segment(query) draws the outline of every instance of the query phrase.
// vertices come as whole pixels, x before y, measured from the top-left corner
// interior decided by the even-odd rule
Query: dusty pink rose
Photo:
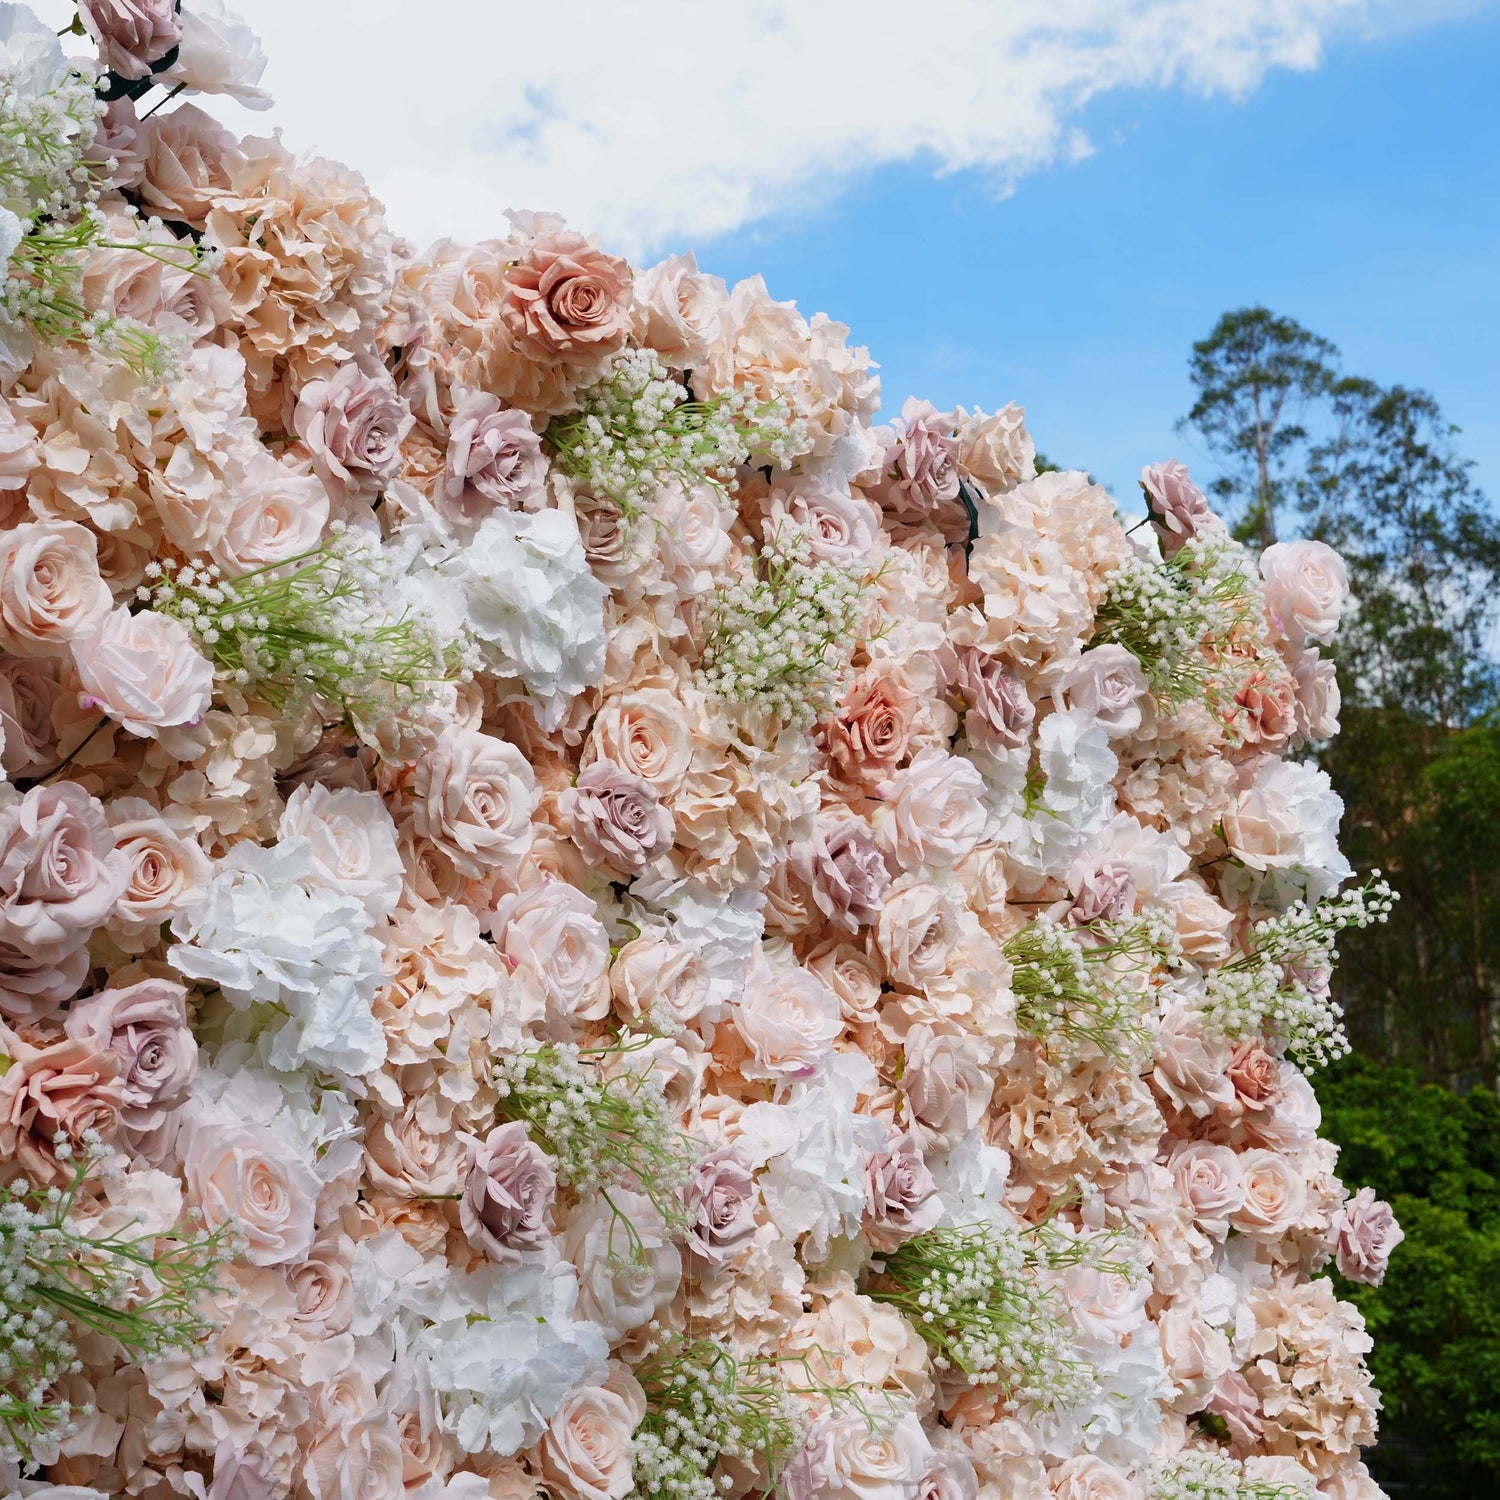
[[[445,466],[435,499],[439,510],[453,523],[476,525],[492,508],[530,509],[545,497],[547,466],[540,439],[529,416],[521,410],[503,408],[497,398],[480,390],[466,389],[456,393],[456,409],[450,421]]]
[[[1136,886],[1130,867],[1123,862],[1096,857],[1079,860],[1070,870],[1067,883],[1073,898],[1067,914],[1068,921],[1076,925],[1085,925],[1097,921],[1117,921],[1133,912],[1136,898]]]
[[[568,831],[584,857],[631,876],[642,874],[650,862],[673,847],[674,817],[650,784],[602,758],[582,770],[573,786],[564,790],[559,799],[559,809],[568,822]]]
[[[1168,1162],[1180,1194],[1195,1219],[1208,1233],[1219,1239],[1225,1238],[1231,1220],[1243,1209],[1246,1189],[1240,1158],[1230,1148],[1201,1141],[1176,1143]]]
[[[86,30],[98,42],[100,59],[105,69],[127,80],[146,79],[182,39],[182,23],[177,0],[79,0],[78,12]]]
[[[851,815],[818,817],[811,838],[797,842],[790,854],[791,867],[808,886],[820,911],[833,925],[852,932],[877,920],[891,878],[885,860],[865,820]]]
[[[1086,651],[1063,677],[1058,694],[1060,705],[1084,723],[1098,723],[1112,739],[1134,734],[1140,727],[1142,719],[1142,701],[1148,689],[1146,677],[1138,659],[1122,646],[1102,645]]]
[[[867,1157],[865,1183],[867,1204],[864,1224],[871,1243],[877,1250],[893,1251],[901,1242],[934,1227],[942,1212],[935,1182],[914,1139],[908,1134],[895,1136],[886,1150]]]
[[[813,558],[845,563],[866,562],[876,555],[881,539],[879,512],[865,499],[830,484],[800,478],[788,488],[779,483],[773,490],[764,529],[768,539],[787,525],[805,532]]]
[[[699,1262],[716,1269],[724,1265],[755,1236],[758,1195],[753,1174],[731,1151],[721,1151],[702,1160],[684,1193],[685,1206],[695,1216],[683,1246]]]
[[[1348,592],[1347,570],[1341,557],[1322,541],[1301,539],[1288,543],[1277,543],[1265,549],[1259,560],[1268,613],[1275,628],[1294,646],[1311,639],[1327,644],[1335,634]]]
[[[920,702],[900,667],[886,666],[867,670],[858,677],[845,694],[831,720],[823,727],[824,746],[836,772],[845,780],[873,786],[892,771],[907,754]]]
[[[17,655],[33,657],[65,655],[71,642],[98,629],[114,605],[109,589],[99,573],[95,533],[71,521],[27,521],[0,535],[0,644]]]
[[[952,414],[938,412],[930,402],[908,397],[903,406],[901,420],[878,495],[884,508],[898,521],[913,523],[933,519],[949,541],[962,541],[968,534],[968,515],[959,502],[960,482],[957,461],[959,444]]]
[[[1389,1204],[1377,1199],[1372,1188],[1363,1187],[1349,1199],[1334,1217],[1330,1233],[1330,1240],[1339,1272],[1349,1281],[1378,1286],[1383,1281],[1391,1254],[1404,1238],[1404,1233],[1397,1222]]]
[[[140,119],[132,100],[123,97],[111,101],[97,122],[90,158],[101,163],[114,162],[113,170],[106,172],[102,165],[98,170],[106,186],[117,188],[134,188],[140,184],[145,170],[145,140]]]
[[[234,1222],[243,1246],[244,1258],[257,1267],[300,1263],[313,1243],[316,1202],[321,1186],[316,1176],[288,1145],[263,1126],[235,1124],[204,1115],[189,1122],[179,1140],[183,1174],[191,1202],[199,1208],[209,1231]]]
[[[331,490],[349,493],[372,481],[378,483],[390,480],[401,466],[401,443],[416,421],[387,371],[368,372],[352,361],[341,366],[331,378],[311,380],[301,389],[292,424],[312,454],[314,468]]]
[[[1226,1076],[1235,1093],[1234,1112],[1243,1115],[1257,1115],[1274,1107],[1281,1097],[1282,1089],[1278,1062],[1259,1041],[1251,1040],[1240,1044],[1235,1051]]]
[[[57,1146],[66,1143],[76,1150],[91,1131],[105,1144],[118,1133],[122,1100],[118,1057],[90,1040],[71,1037],[43,1048],[34,1047],[17,1038],[0,1042],[11,1063],[0,1078],[0,1158],[14,1158],[23,1172],[40,1185],[64,1182],[72,1175],[73,1161],[58,1159]]]
[[[67,1035],[113,1053],[118,1062],[122,1122],[133,1130],[156,1130],[166,1114],[186,1101],[197,1073],[199,1050],[187,1023],[186,992],[182,985],[166,980],[146,980],[125,988],[105,990],[73,1003],[64,1022]]]
[[[1140,480],[1164,552],[1170,556],[1187,540],[1193,538],[1211,513],[1205,494],[1191,480],[1186,466],[1175,459],[1142,469]]]
[[[512,1121],[494,1128],[483,1141],[470,1139],[466,1172],[459,1208],[460,1222],[469,1243],[499,1264],[513,1264],[543,1254],[551,1242],[550,1219],[557,1183],[550,1160],[530,1139],[526,1124]]]
[[[95,634],[74,642],[75,665],[89,706],[99,708],[135,736],[156,739],[162,729],[197,723],[212,703],[214,667],[196,648],[186,628],[179,621],[150,611],[133,614],[121,607],[108,616]]]
[[[0,813],[0,943],[15,948],[37,963],[56,963],[83,946],[108,917],[124,887],[128,874],[101,805],[74,782],[63,781],[35,787]]]
[[[1000,658],[970,647],[961,657],[956,685],[965,710],[964,727],[969,743],[997,756],[1025,744],[1035,718],[1035,707],[1018,672]]]
[[[971,1042],[961,1035],[938,1032],[923,1023],[910,1028],[904,1042],[905,1064],[900,1086],[915,1120],[937,1141],[951,1144],[976,1127],[989,1103],[994,1087],[994,1077],[978,1062]]]
[[[630,270],[627,263],[594,247],[580,234],[558,229],[538,236],[507,273],[500,314],[516,348],[530,359],[548,362],[589,363],[621,347],[629,333],[631,312]]]

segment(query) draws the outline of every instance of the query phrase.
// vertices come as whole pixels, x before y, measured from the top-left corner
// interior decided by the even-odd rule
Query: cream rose
[[[697,949],[655,931],[647,931],[620,947],[610,971],[610,987],[616,1011],[624,1020],[639,1020],[661,1005],[679,1026],[689,1024],[702,1012],[710,997],[712,977],[704,956]]]
[[[265,1127],[235,1124],[222,1119],[200,1116],[187,1122],[178,1142],[190,1201],[199,1208],[209,1231],[234,1223],[247,1261],[260,1266],[291,1264],[302,1260],[313,1241],[315,1205],[320,1188],[318,1179],[303,1161]]]
[[[377,793],[331,788],[317,783],[297,787],[288,799],[278,827],[278,839],[305,838],[309,843],[315,881],[362,903],[374,921],[390,915],[401,896],[403,871],[395,826],[381,797]]]
[[[72,641],[95,633],[114,607],[110,590],[99,573],[97,543],[93,532],[71,521],[50,520],[26,522],[0,534],[0,643],[16,655],[32,657],[65,655]]]
[[[542,1476],[571,1500],[622,1500],[633,1488],[632,1434],[646,1413],[646,1399],[634,1377],[623,1366],[615,1365],[605,1386],[583,1386],[571,1392],[552,1416],[537,1448]]]
[[[1307,1200],[1307,1188],[1302,1176],[1288,1159],[1271,1150],[1258,1148],[1241,1153],[1239,1160],[1244,1191],[1243,1203],[1229,1214],[1229,1223],[1241,1232],[1261,1238],[1279,1239],[1303,1213]]]
[[[212,703],[215,670],[179,621],[150,611],[133,614],[123,608],[114,610],[94,633],[73,642],[75,666],[88,701],[138,737],[156,739],[162,730],[197,723]]]

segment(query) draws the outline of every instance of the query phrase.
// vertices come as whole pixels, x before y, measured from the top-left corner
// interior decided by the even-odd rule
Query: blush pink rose
[[[18,656],[64,656],[71,642],[96,631],[114,606],[110,590],[99,573],[97,542],[93,532],[71,521],[27,521],[0,535],[0,644]]]
[[[513,868],[530,849],[533,835],[531,817],[535,802],[535,778],[527,761],[512,744],[476,730],[452,725],[418,761],[412,781],[414,830],[441,850],[464,878],[479,879],[491,870]]]
[[[629,333],[631,316],[631,278],[627,262],[597,249],[582,236],[562,229],[540,234],[507,273],[500,312],[515,347],[530,360],[587,364],[621,347]]]
[[[145,158],[139,191],[144,209],[165,219],[201,229],[216,198],[232,195],[234,170],[245,161],[236,138],[207,112],[190,103],[150,117],[140,123],[139,135]]]
[[[1373,1188],[1363,1187],[1334,1216],[1330,1233],[1330,1242],[1340,1274],[1350,1281],[1377,1286],[1383,1281],[1391,1254],[1405,1237],[1389,1205],[1376,1198]]]
[[[0,944],[11,947],[38,963],[55,963],[81,948],[109,915],[126,884],[127,872],[101,804],[75,783],[64,781],[32,788],[23,798],[0,812]]]
[[[455,393],[456,408],[450,421],[445,466],[435,499],[438,510],[455,524],[474,525],[493,509],[529,510],[545,498],[547,463],[540,439],[527,412],[503,408],[497,398],[480,390],[465,389]]]
[[[879,804],[872,820],[883,845],[904,868],[951,867],[972,851],[983,837],[988,822],[983,778],[972,762],[936,746],[919,751],[911,763],[878,785]]]
[[[1243,1202],[1229,1216],[1230,1225],[1246,1234],[1267,1239],[1280,1238],[1303,1213],[1307,1200],[1307,1187],[1302,1175],[1287,1158],[1274,1151],[1257,1148],[1241,1153],[1239,1161],[1244,1191]]]
[[[573,1500],[621,1500],[634,1490],[632,1434],[646,1413],[646,1399],[636,1379],[618,1365],[605,1386],[581,1386],[568,1395],[549,1421],[537,1448],[540,1471],[557,1493]]]
[[[1264,1433],[1264,1424],[1258,1398],[1246,1379],[1238,1370],[1230,1370],[1219,1378],[1205,1405],[1205,1410],[1223,1419],[1228,1428],[1232,1453],[1242,1457],[1260,1442]]]
[[[157,1130],[168,1113],[187,1101],[197,1074],[199,1050],[187,1023],[186,990],[181,984],[153,978],[121,989],[105,990],[73,1003],[64,1022],[67,1035],[113,1053],[117,1060],[122,1122],[135,1131]]]
[[[996,1081],[975,1056],[972,1043],[962,1035],[938,1032],[923,1023],[909,1029],[904,1043],[905,1065],[899,1085],[914,1118],[935,1142],[951,1144],[976,1127],[989,1104]]]
[[[493,1129],[484,1140],[470,1139],[463,1191],[459,1205],[460,1222],[469,1243],[498,1264],[515,1264],[544,1255],[551,1243],[550,1219],[557,1181],[549,1158],[530,1140],[526,1124],[513,1121]]]
[[[1096,921],[1117,921],[1134,911],[1136,896],[1135,880],[1129,866],[1122,862],[1093,856],[1076,862],[1069,872],[1067,880],[1072,900],[1067,912],[1067,920],[1074,925],[1086,925]]]
[[[1142,701],[1148,690],[1147,680],[1138,659],[1124,647],[1106,644],[1085,651],[1064,676],[1058,690],[1059,701],[1066,710],[1085,724],[1098,723],[1112,739],[1135,734],[1142,722]]]
[[[1206,1232],[1221,1240],[1226,1236],[1230,1223],[1242,1210],[1247,1192],[1240,1159],[1231,1148],[1202,1141],[1176,1143],[1168,1162],[1180,1195],[1197,1222]]]
[[[123,1096],[117,1055],[87,1039],[70,1037],[46,1047],[34,1047],[17,1038],[0,1042],[11,1063],[0,1077],[0,1158],[14,1158],[23,1172],[38,1184],[57,1184],[68,1180],[74,1171],[72,1158],[59,1159],[58,1147],[66,1143],[76,1152],[90,1133],[106,1144],[118,1133]]]
[[[1288,543],[1275,543],[1261,553],[1260,566],[1267,609],[1276,630],[1295,647],[1311,638],[1327,645],[1335,635],[1348,593],[1347,571],[1342,558],[1330,547],[1321,541],[1301,539]]]
[[[113,610],[94,634],[74,642],[75,665],[89,706],[99,708],[135,736],[155,739],[163,729],[198,723],[213,701],[214,670],[210,661],[198,651],[185,627],[177,620],[149,611],[133,614],[123,608]]]
[[[750,1053],[743,1066],[746,1078],[791,1079],[812,1076],[827,1056],[843,1027],[838,999],[821,978],[801,967],[777,974],[763,966],[750,979],[733,1011],[734,1022]]]

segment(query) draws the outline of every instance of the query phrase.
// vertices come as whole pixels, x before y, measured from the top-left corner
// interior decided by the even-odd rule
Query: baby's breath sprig
[[[784,401],[757,404],[744,392],[727,393],[705,402],[691,399],[684,385],[673,378],[652,349],[632,348],[617,353],[601,380],[585,392],[578,411],[553,419],[545,434],[558,468],[591,494],[615,504],[629,523],[648,510],[662,486],[674,480],[689,490],[708,483],[728,497],[737,487],[736,474],[753,453],[768,462],[786,465],[807,447],[806,423],[792,417]]]
[[[203,652],[213,660],[225,685],[262,699],[290,717],[310,702],[349,719],[356,727],[373,724],[390,712],[405,713],[429,698],[440,684],[472,675],[474,663],[463,647],[445,649],[428,629],[407,613],[392,617],[383,602],[389,581],[386,559],[376,540],[336,520],[325,545],[282,563],[226,579],[216,563],[196,561],[178,567],[169,560],[147,566],[148,583],[138,590],[139,601],[186,624]]]
[[[775,1360],[741,1361],[728,1349],[711,1340],[671,1336],[632,1371],[646,1396],[647,1411],[632,1440],[635,1486],[630,1500],[714,1500],[722,1493],[718,1466],[724,1458],[760,1466],[772,1481],[801,1448],[808,1419]]]
[[[213,1328],[204,1299],[218,1282],[218,1269],[232,1247],[229,1226],[202,1234],[98,1233],[76,1214],[81,1189],[91,1170],[92,1157],[84,1157],[66,1188],[39,1189],[19,1179],[0,1194],[0,1458],[25,1459],[39,1438],[65,1430],[76,1413],[49,1393],[59,1379],[80,1369],[76,1340],[80,1328],[109,1337],[137,1363],[199,1344]]]
[[[1309,906],[1300,900],[1283,913],[1252,924],[1241,952],[1207,977],[1205,1013],[1209,1026],[1232,1042],[1258,1036],[1285,1050],[1287,1057],[1305,1072],[1327,1065],[1350,1052],[1340,1005],[1330,997],[1329,983],[1337,957],[1336,939],[1345,930],[1386,922],[1396,896],[1377,870],[1365,884]]]
[[[896,1251],[875,1261],[867,1295],[901,1312],[929,1346],[936,1370],[966,1379],[970,1385],[995,1386],[1008,1400],[1042,1406],[1065,1405],[1086,1399],[1096,1384],[1089,1366],[1073,1352],[1066,1316],[1055,1295],[1037,1276],[1039,1270],[1051,1269],[1061,1248],[997,1224],[938,1229],[905,1241]]]
[[[698,669],[699,683],[709,696],[740,705],[796,728],[806,729],[831,710],[847,681],[870,576],[861,566],[813,560],[808,539],[801,527],[781,526],[773,532],[760,556],[735,579],[719,586],[705,601],[703,647]]]
[[[1175,938],[1161,917],[1146,914],[1118,923],[1097,923],[1083,935],[1048,920],[1035,920],[1008,939],[1003,950],[1013,967],[1011,986],[1017,1001],[1017,1023],[1060,1058],[1070,1058],[1090,1049],[1110,1059],[1123,1060],[1142,1055],[1151,1040],[1144,1021],[1152,978],[1162,969],[1180,964]]]
[[[1143,1475],[1145,1500],[1312,1500],[1316,1490],[1310,1478],[1306,1487],[1247,1477],[1240,1462],[1224,1454],[1211,1451],[1186,1450],[1168,1458],[1158,1459]]]
[[[598,1194],[613,1206],[609,1191],[619,1188],[641,1193],[654,1204],[672,1235],[685,1234],[694,1221],[682,1197],[698,1156],[694,1141],[674,1125],[671,1110],[660,1083],[649,1071],[629,1065],[636,1046],[626,1037],[618,1046],[581,1053],[576,1045],[546,1043],[532,1051],[506,1055],[497,1062],[494,1075],[501,1119],[524,1121],[537,1144],[552,1158],[558,1180],[581,1195]],[[639,1250],[639,1236],[627,1218],[616,1216],[626,1228],[632,1254]]]
[[[1093,645],[1121,645],[1139,660],[1157,704],[1168,711],[1195,699],[1214,704],[1217,700],[1217,663],[1222,645],[1257,618],[1258,602],[1251,563],[1244,550],[1220,525],[1186,541],[1172,557],[1162,561],[1137,550],[1106,579],[1106,596],[1096,615]]]

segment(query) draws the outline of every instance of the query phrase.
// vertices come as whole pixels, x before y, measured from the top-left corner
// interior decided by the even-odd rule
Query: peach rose
[[[1229,1214],[1230,1225],[1244,1233],[1266,1239],[1279,1239],[1301,1215],[1306,1206],[1307,1188],[1302,1176],[1287,1158],[1274,1151],[1258,1148],[1241,1153],[1239,1163],[1244,1191],[1243,1202]]]
[[[163,729],[197,723],[212,703],[214,667],[196,648],[186,628],[177,620],[147,610],[135,615],[122,608],[112,611],[95,633],[74,641],[74,660],[88,705],[100,709],[137,737],[156,739]]]
[[[635,283],[633,325],[638,342],[654,350],[667,366],[685,371],[701,364],[719,334],[728,291],[720,278],[700,272],[692,252],[665,260],[641,274]]]
[[[238,1124],[204,1115],[188,1121],[179,1140],[184,1178],[191,1201],[201,1210],[204,1224],[210,1231],[234,1223],[247,1261],[260,1267],[300,1262],[313,1242],[315,1205],[321,1187],[316,1177],[291,1149],[263,1126]]]
[[[49,520],[23,523],[0,535],[0,643],[17,655],[34,657],[65,655],[71,642],[96,631],[114,606],[111,594],[99,571],[97,543],[93,532],[72,521]]]
[[[59,1147],[66,1144],[76,1152],[90,1132],[106,1144],[118,1133],[124,1091],[119,1078],[119,1060],[113,1052],[89,1039],[73,1037],[39,1048],[0,1032],[0,1046],[9,1057],[9,1065],[0,1077],[0,1158],[14,1158],[23,1172],[38,1184],[51,1185],[68,1181],[73,1171],[72,1157],[59,1159]]]
[[[126,884],[127,870],[100,803],[74,782],[64,781],[32,788],[25,796],[0,812],[0,945],[14,948],[36,963],[56,963],[82,947],[109,915]]]
[[[149,979],[121,989],[108,989],[74,1002],[65,1020],[66,1035],[113,1054],[118,1064],[117,1076],[122,1123],[136,1131],[154,1131],[163,1123],[166,1115],[187,1101],[198,1072],[198,1047],[188,1026],[185,987],[172,981]]]
[[[1165,892],[1173,902],[1172,916],[1184,954],[1206,966],[1219,962],[1228,957],[1230,950],[1230,935],[1235,918],[1200,882],[1183,880],[1170,885]]]
[[[621,1500],[633,1490],[633,1459],[630,1436],[646,1414],[646,1399],[634,1377],[622,1366],[614,1366],[606,1386],[582,1386],[571,1393],[553,1415],[537,1447],[542,1476],[572,1500]]]
[[[440,848],[464,877],[478,880],[494,869],[514,868],[530,849],[533,836],[531,819],[536,800],[534,772],[514,745],[476,730],[449,726],[417,763],[412,783],[414,831]]]
[[[435,1092],[407,1097],[397,1113],[374,1112],[365,1120],[365,1175],[376,1190],[396,1198],[422,1199],[458,1192],[462,1183],[465,1157],[463,1142],[453,1129],[452,1104]]]
[[[1110,1463],[1092,1454],[1079,1454],[1067,1460],[1049,1473],[1049,1488],[1056,1500],[1138,1500],[1138,1491],[1128,1475]]]
[[[499,313],[515,348],[529,359],[547,363],[590,363],[622,346],[630,330],[631,289],[629,264],[592,246],[583,236],[562,229],[540,234],[508,271]]]
[[[631,691],[609,699],[600,707],[585,745],[582,762],[586,766],[599,759],[611,761],[650,784],[664,798],[678,790],[691,762],[693,747],[691,717],[678,697],[663,689],[647,688]]]
[[[106,812],[126,874],[126,883],[109,921],[110,934],[129,952],[139,952],[159,941],[161,925],[189,906],[211,876],[212,866],[196,842],[181,836],[142,798],[121,798],[108,805]]]
[[[1243,712],[1246,738],[1252,742],[1273,744],[1289,739],[1297,729],[1297,703],[1295,685],[1290,676],[1257,670],[1251,672],[1235,695],[1234,702]]]
[[[844,695],[832,719],[821,730],[824,746],[835,772],[845,780],[871,786],[890,774],[906,755],[921,703],[901,668],[892,664],[869,669],[856,678]]]

